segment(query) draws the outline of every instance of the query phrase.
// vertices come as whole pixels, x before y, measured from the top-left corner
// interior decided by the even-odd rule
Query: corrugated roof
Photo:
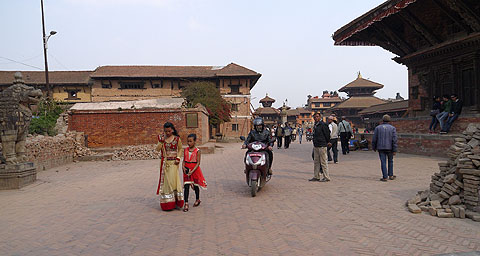
[[[353,96],[341,103],[334,107],[333,108],[333,109],[337,109],[358,108],[365,108],[369,107],[373,105],[381,104],[385,103],[385,101],[376,97],[372,96]]]
[[[362,78],[361,74],[359,72],[357,79],[351,82],[339,89],[340,92],[343,92],[348,91],[349,88],[375,88],[380,89],[384,87],[382,84],[375,82]]]
[[[366,114],[381,113],[393,111],[399,111],[408,109],[408,100],[401,100],[403,101],[390,102],[381,104],[373,105],[360,111],[359,114]]]
[[[90,74],[94,71],[49,71],[49,83],[53,85],[58,84],[88,84]],[[45,84],[45,71],[21,71],[24,80],[27,85],[40,85]],[[14,74],[18,71],[0,71],[0,85],[8,85],[12,84],[14,79]]]
[[[261,74],[234,63],[233,63],[221,68],[213,66],[100,66],[93,72],[92,77],[95,78],[102,78],[123,77],[127,78],[140,77],[177,78],[203,78],[227,76],[261,76]]]

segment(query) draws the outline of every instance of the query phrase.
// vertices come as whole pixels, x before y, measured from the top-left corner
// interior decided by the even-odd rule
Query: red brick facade
[[[208,142],[208,115],[205,110],[197,109],[145,109],[137,110],[133,109],[131,110],[104,110],[82,111],[71,111],[69,118],[69,130],[83,132],[88,136],[88,147],[96,148],[132,145],[153,144],[157,143],[157,135],[163,133],[163,126],[165,122],[170,122],[174,124],[184,143],[189,133],[197,133],[197,143],[202,144]],[[186,113],[196,113],[198,117],[198,128],[186,128]]]
[[[429,134],[429,126],[431,121],[431,117],[419,117],[417,118],[408,118],[397,120],[392,121],[392,125],[396,127],[398,133]],[[480,123],[480,115],[467,115],[463,116],[461,115],[453,124],[450,131],[450,134],[461,134],[467,127],[469,123]],[[440,131],[440,127],[438,124],[437,127],[436,132]]]

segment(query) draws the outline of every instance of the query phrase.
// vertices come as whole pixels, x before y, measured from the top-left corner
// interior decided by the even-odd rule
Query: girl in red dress
[[[196,134],[191,134],[187,136],[187,141],[188,147],[184,151],[184,158],[182,167],[183,171],[184,185],[184,197],[185,203],[183,212],[187,212],[189,209],[188,201],[189,193],[189,188],[193,186],[196,196],[196,200],[193,206],[195,207],[199,206],[201,202],[199,198],[199,188],[206,189],[207,185],[204,177],[200,168],[200,164],[201,156],[200,150],[195,146],[196,140]]]

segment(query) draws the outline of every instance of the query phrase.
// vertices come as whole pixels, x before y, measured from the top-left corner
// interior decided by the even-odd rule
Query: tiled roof
[[[372,96],[353,96],[341,103],[334,107],[333,108],[333,109],[337,109],[358,108],[366,108],[371,106],[374,105],[385,103],[385,101],[376,97]]]
[[[299,116],[300,114],[299,110],[297,109],[290,109],[288,110],[287,111],[287,116]]]
[[[267,94],[264,98],[259,101],[260,103],[265,102],[275,102],[275,99],[271,98],[270,98]]]
[[[89,84],[89,77],[92,71],[49,71],[49,83],[53,85],[58,84]],[[45,75],[44,71],[21,71],[24,80],[27,85],[45,85]],[[0,71],[0,85],[11,85],[14,79],[14,74],[18,71]]]
[[[310,101],[312,103],[330,103],[342,102],[343,100],[339,97],[330,97],[326,98],[311,98]]]
[[[137,77],[179,78],[203,78],[229,76],[261,76],[261,74],[234,63],[232,63],[224,67],[204,66],[100,66],[93,72],[92,77],[95,78],[128,77],[130,78]]]
[[[266,108],[261,107],[263,108],[258,108],[254,113],[255,115],[259,115],[274,114],[280,114],[280,111],[274,108],[270,107],[264,107]]]
[[[302,113],[306,114],[310,114],[313,112],[304,108],[299,108],[301,107],[297,108],[297,109],[301,115]]]
[[[380,89],[384,87],[382,84],[378,83],[365,79],[364,80],[360,74],[356,77],[358,78],[339,89],[340,92],[343,92],[348,91],[349,88],[373,88]]]
[[[368,114],[381,113],[395,111],[399,111],[406,110],[408,107],[408,100],[403,100],[401,101],[391,102],[375,105],[373,105],[360,111],[359,114]]]

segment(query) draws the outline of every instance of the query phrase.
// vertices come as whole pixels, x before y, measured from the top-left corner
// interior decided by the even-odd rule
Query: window
[[[232,113],[234,111],[239,111],[239,105],[241,104],[232,103],[231,105],[231,109]]]
[[[198,117],[197,113],[187,113],[186,116],[186,128],[198,128]]]
[[[78,98],[78,92],[81,90],[77,89],[68,89],[64,91],[68,93],[68,98],[65,98],[65,100],[80,100],[80,98]]]
[[[320,107],[320,103],[314,103],[314,105],[316,108]]]
[[[323,107],[331,107],[331,103],[323,103]]]
[[[144,86],[144,82],[120,82],[120,89],[145,89]]]
[[[161,82],[152,83],[152,88],[158,88],[156,89],[160,88],[163,88],[163,81],[159,81]]]
[[[241,94],[240,91],[240,89],[241,85],[229,85],[231,89],[230,95],[231,94]]]
[[[237,124],[232,124],[232,131],[238,131],[239,129],[239,125]]]
[[[104,88],[108,89],[112,88],[111,82],[102,81],[101,85],[102,83],[102,88]]]

